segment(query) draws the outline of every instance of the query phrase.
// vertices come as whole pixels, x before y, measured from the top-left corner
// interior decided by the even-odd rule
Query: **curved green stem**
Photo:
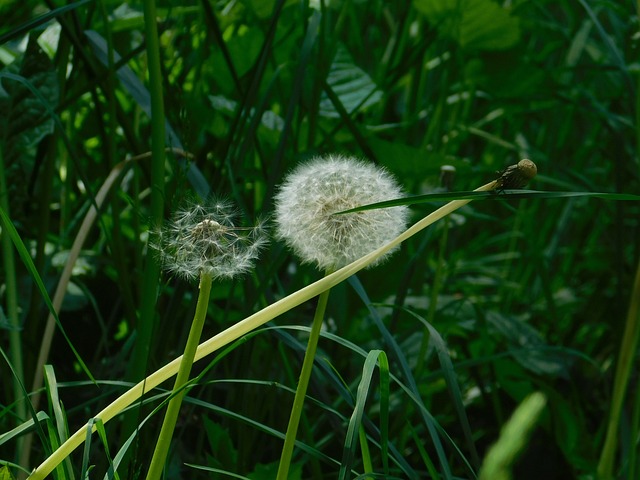
[[[287,480],[299,423],[302,413],[306,393],[310,379],[319,338],[330,291],[330,289],[323,291],[319,296],[318,301],[312,325],[308,345],[306,350],[298,385],[295,396],[285,437],[285,441],[282,452],[276,480]]]
[[[167,410],[157,442],[147,477],[147,480],[155,480],[160,478],[163,470],[183,398],[187,392],[184,387],[188,380],[195,356],[206,317],[212,282],[212,276],[202,273],[200,281],[200,290],[195,313],[183,355],[176,378],[171,399],[168,405]]]

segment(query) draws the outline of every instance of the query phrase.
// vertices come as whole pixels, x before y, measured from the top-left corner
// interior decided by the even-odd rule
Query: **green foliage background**
[[[322,153],[348,153],[386,166],[412,195],[435,191],[443,164],[456,166],[455,190],[470,190],[496,177],[494,172],[527,157],[538,165],[535,189],[638,193],[638,17],[630,1],[513,1],[505,5],[491,0],[337,1],[159,1],[158,20],[168,150],[165,168],[165,217],[187,198],[212,194],[233,199],[247,219],[270,216],[273,194],[286,172],[299,162]],[[336,478],[365,357],[355,348],[387,350],[392,375],[407,383],[399,358],[407,361],[425,407],[439,424],[447,467],[439,458],[416,403],[392,380],[389,396],[391,478],[475,478],[482,458],[516,405],[533,392],[542,391],[548,403],[515,468],[514,479],[593,478],[607,425],[614,370],[639,257],[638,204],[572,197],[564,199],[475,202],[405,244],[389,263],[357,275],[374,307],[368,308],[350,284],[339,285],[330,296],[327,324],[299,438],[309,448],[297,452],[294,478]],[[39,408],[48,413],[51,431],[35,439],[28,470],[38,465],[67,433],[76,430],[134,381],[134,348],[143,304],[154,304],[153,333],[144,370],[149,373],[181,354],[195,306],[195,285],[162,275],[153,299],[143,289],[150,218],[150,106],[142,4],[108,0],[72,2],[9,1],[0,5],[0,151],[8,195],[5,209],[52,296],[87,211],[99,202],[99,214],[82,247],[59,316],[68,337],[99,385],[92,385],[64,337],[56,332],[48,360],[59,383],[47,386]],[[253,478],[273,478],[304,348],[312,304],[295,309],[250,339],[196,367],[199,373],[212,362],[183,407],[166,478],[229,478],[184,464],[207,466]],[[252,276],[214,286],[204,337],[208,337],[320,277],[313,268],[300,265],[281,244],[272,241]],[[24,384],[30,391],[49,310],[23,261],[12,271],[4,259],[0,274],[3,282],[0,345],[5,352],[17,353],[9,332],[19,332]],[[102,476],[128,436],[163,398],[153,398],[143,407],[105,426],[109,455],[99,437],[94,438],[87,461]],[[623,413],[617,476],[633,478],[640,405],[634,374]],[[120,478],[135,478],[147,468],[161,416],[155,414],[142,426],[126,456]],[[1,370],[0,435],[22,423],[16,384],[9,354]],[[382,473],[379,422],[380,393],[373,387],[365,412],[374,471]],[[0,459],[17,464],[24,453],[20,435],[0,441]],[[128,158],[104,203],[95,200],[109,173]],[[59,478],[82,474],[82,456],[76,453]],[[394,336],[396,347],[385,341],[374,320],[376,314]],[[8,305],[15,280],[18,317],[12,320]],[[55,419],[52,392],[58,392],[65,418]],[[353,470],[362,474],[364,455],[356,454]],[[427,329],[410,312],[430,321],[437,335]],[[418,359],[423,336],[429,340],[423,361]],[[415,207],[416,220],[436,206]]]

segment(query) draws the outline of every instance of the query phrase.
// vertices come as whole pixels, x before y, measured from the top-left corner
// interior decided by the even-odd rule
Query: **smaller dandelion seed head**
[[[354,261],[391,241],[404,230],[408,217],[408,207],[396,207],[335,215],[335,213],[367,204],[393,199],[404,195],[392,176],[385,170],[372,164],[348,157],[330,155],[325,157],[319,157],[299,166],[288,175],[276,196],[276,235],[290,246],[301,260],[308,263],[315,263],[323,270],[336,269]]]
[[[157,232],[150,246],[156,251],[165,270],[188,279],[195,279],[202,273],[207,273],[214,278],[232,278],[251,269],[261,249],[266,243],[266,232],[262,221],[251,227],[240,227],[235,224],[237,215],[230,203],[219,200],[210,200],[202,204],[191,203],[175,212],[171,219]]]

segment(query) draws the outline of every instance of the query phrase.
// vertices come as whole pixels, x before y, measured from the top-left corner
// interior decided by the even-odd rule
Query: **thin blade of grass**
[[[59,398],[58,391],[58,385],[54,370],[52,365],[46,365],[44,371],[45,375],[46,389],[49,398],[50,406],[53,411],[55,420],[55,426],[57,431],[58,439],[61,443],[65,442],[68,437],[68,427],[65,412],[63,411],[62,404]],[[69,473],[69,478],[73,480],[74,478],[72,466],[69,458],[67,457],[64,462],[67,470]]]
[[[495,192],[464,191],[448,193],[440,193],[419,195],[379,202],[358,207],[334,213],[336,215],[374,209],[384,208],[407,205],[412,205],[443,200],[459,200],[464,199],[487,200],[497,200],[520,199],[530,198],[537,199],[557,198],[590,197],[618,201],[640,201],[640,195],[613,193],[591,192],[572,192],[564,191],[560,192],[548,191],[520,190],[504,190],[499,193]]]
[[[385,353],[381,350],[372,350],[367,356],[363,369],[362,377],[357,390],[357,395],[356,402],[353,413],[350,419],[344,444],[342,459],[338,478],[341,480],[348,478],[348,473],[350,472],[354,457],[357,437],[359,429],[362,424],[362,419],[367,398],[371,388],[372,379],[378,360],[380,361],[380,372],[381,378],[386,377],[387,385],[389,374],[388,361]]]
[[[20,36],[49,21],[50,21],[67,12],[75,9],[85,4],[92,2],[94,0],[80,0],[80,1],[57,8],[30,20],[15,28],[1,35],[0,36],[0,45],[1,45],[12,39]]]
[[[394,338],[383,323],[378,313],[372,304],[362,285],[355,274],[347,280],[369,310],[371,317],[383,336],[385,341],[393,353],[400,366],[403,376],[407,383],[407,387],[411,393],[411,397],[416,403],[428,430],[439,459],[444,477],[450,479],[452,476],[448,461],[442,443],[438,434],[438,428],[432,416],[422,401],[417,384],[402,350]]]
[[[57,325],[84,373],[96,384],[95,379],[89,370],[82,358],[73,345],[60,321],[58,316],[42,280],[36,269],[34,264],[14,225],[1,207],[0,209],[0,217],[4,223],[7,233],[13,242],[15,247],[25,266],[31,275],[50,312],[53,316]]]
[[[453,365],[445,341],[434,327],[421,316],[410,310],[406,309],[405,311],[417,319],[427,328],[432,342],[435,348],[442,371],[442,373],[448,388],[464,434],[471,457],[472,463],[477,468],[480,464],[480,460],[473,439],[473,435],[463,403],[462,396]]]

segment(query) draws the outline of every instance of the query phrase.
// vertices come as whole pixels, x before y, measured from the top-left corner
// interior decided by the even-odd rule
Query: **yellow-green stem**
[[[639,262],[631,295],[631,299],[617,365],[616,369],[609,417],[605,442],[601,454],[597,471],[599,480],[609,480],[614,478],[613,472],[615,456],[617,447],[618,430],[622,408],[631,371],[637,348],[640,335],[640,262]]]
[[[206,317],[212,282],[212,276],[202,273],[200,280],[199,294],[195,313],[183,355],[176,378],[171,399],[170,399],[147,476],[147,480],[156,480],[160,478],[163,470],[183,398],[186,393],[184,387],[188,380]]]
[[[319,338],[330,290],[326,290],[319,295],[318,302],[303,363],[299,381],[296,391],[288,425],[277,475],[277,480],[287,480],[299,423],[302,413],[306,393],[310,379]]]

